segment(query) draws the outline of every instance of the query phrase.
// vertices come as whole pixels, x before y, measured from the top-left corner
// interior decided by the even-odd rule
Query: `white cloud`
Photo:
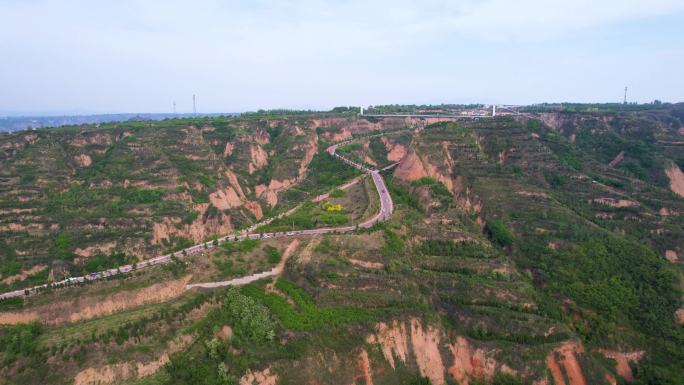
[[[466,0],[455,1],[435,0],[388,0],[374,1],[360,0],[338,1],[306,0],[275,1],[269,0],[238,1],[198,0],[191,2],[176,0],[160,1],[124,0],[113,3],[45,0],[31,1],[6,1],[0,1],[0,43],[15,43],[22,39],[29,43],[58,44],[61,39],[91,43],[123,41],[137,43],[157,43],[165,39],[178,44],[190,43],[194,46],[216,46],[216,38],[224,37],[233,46],[250,45],[267,45],[281,50],[291,44],[333,52],[367,49],[390,49],[445,38],[445,34],[465,34],[469,39],[532,41],[545,40],[598,27],[684,11],[684,2],[680,0]]]
[[[481,99],[507,81],[514,88],[516,76],[503,76],[483,85],[494,65],[503,60],[529,76],[530,56],[506,50],[510,47],[530,49],[549,60],[549,69],[556,63],[547,45],[534,42],[572,38],[579,33],[648,18],[675,14],[684,10],[684,1],[588,0],[480,0],[440,1],[394,0],[390,1],[254,0],[231,1],[213,0],[122,0],[115,2],[97,2],[82,0],[0,0],[0,105],[33,105],[38,102],[58,109],[63,105],[104,110],[144,110],[168,108],[171,100],[185,98],[197,91],[203,104],[217,110],[278,106],[316,106],[355,101],[380,102],[422,101],[432,97],[445,102],[455,94],[465,102],[474,95]],[[593,60],[584,65],[601,70]],[[489,44],[493,41],[513,42],[509,45]],[[533,42],[528,47],[517,42]],[[674,46],[679,56],[683,48]]]
[[[609,25],[675,13],[684,11],[684,3],[680,0],[522,0],[515,1],[506,0],[465,1],[448,17],[443,22],[450,24],[458,31],[488,39],[501,40],[530,40],[534,41],[551,39],[566,34]]]

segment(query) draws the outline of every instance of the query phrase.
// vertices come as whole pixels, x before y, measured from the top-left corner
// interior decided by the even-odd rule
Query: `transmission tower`
[[[196,97],[194,93],[192,97],[193,101],[193,115],[196,115]]]
[[[176,107],[176,103],[177,102],[173,101],[173,114],[175,115],[177,112]]]
[[[626,86],[625,85],[624,92],[623,104],[627,104],[627,95],[628,87]]]

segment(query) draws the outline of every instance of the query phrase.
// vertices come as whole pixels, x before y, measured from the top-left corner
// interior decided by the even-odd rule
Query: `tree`
[[[488,222],[485,227],[485,232],[492,242],[498,245],[503,247],[510,246],[513,242],[513,236],[508,229],[504,223],[501,220],[495,219]]]
[[[239,289],[235,287],[231,287],[227,292],[225,297],[224,308],[227,313],[230,317],[232,323],[238,331],[248,338],[255,341],[271,341],[275,336],[275,323],[270,319],[269,311],[266,307],[258,303],[252,298],[241,293]]]

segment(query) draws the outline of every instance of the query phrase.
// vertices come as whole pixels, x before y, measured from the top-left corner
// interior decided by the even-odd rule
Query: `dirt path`
[[[300,242],[299,239],[294,239],[287,247],[283,253],[281,261],[271,270],[250,275],[226,281],[211,282],[191,284],[186,285],[186,289],[199,288],[215,288],[229,286],[239,286],[248,284],[267,277],[274,277],[280,275],[283,270],[287,260],[297,248]]]

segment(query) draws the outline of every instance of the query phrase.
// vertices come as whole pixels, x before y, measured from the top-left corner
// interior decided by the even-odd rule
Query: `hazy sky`
[[[684,101],[684,0],[456,0],[452,1],[358,0],[340,1],[290,0],[283,1],[155,0],[80,1],[76,0],[0,0],[0,112],[46,113],[171,112],[174,99],[180,112],[190,112],[193,93],[197,94],[199,112],[245,111],[261,108],[329,108],[336,105],[407,103],[526,103],[562,101],[621,101],[624,85],[629,86],[629,101]]]

